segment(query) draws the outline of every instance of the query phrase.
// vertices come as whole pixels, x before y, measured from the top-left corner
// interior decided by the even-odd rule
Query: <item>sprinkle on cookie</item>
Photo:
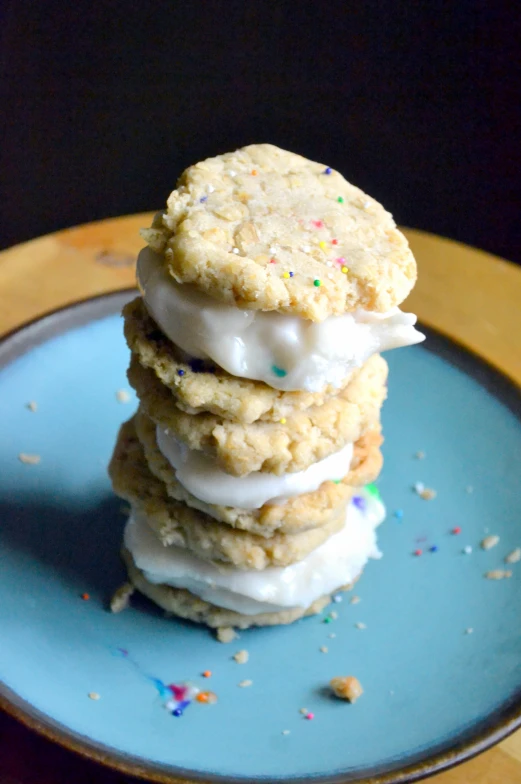
[[[495,535],[491,535],[484,538],[481,542],[481,548],[484,550],[488,550],[494,548],[498,544],[500,540],[499,536]]]

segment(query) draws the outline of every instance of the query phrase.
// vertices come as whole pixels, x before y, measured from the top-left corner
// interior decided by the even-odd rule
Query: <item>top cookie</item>
[[[268,144],[253,145],[196,164],[185,171],[168,200],[167,212],[157,215],[152,227],[141,232],[154,251],[164,254],[169,273],[180,283],[192,283],[217,299],[240,308],[281,311],[317,321],[360,308],[384,313],[399,304],[411,290],[416,278],[416,265],[407,241],[383,207],[330,168]]]

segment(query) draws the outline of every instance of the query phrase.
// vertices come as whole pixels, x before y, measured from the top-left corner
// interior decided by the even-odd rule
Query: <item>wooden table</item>
[[[467,346],[508,375],[521,386],[521,269],[496,257],[451,241],[413,230],[405,230],[419,264],[419,281],[406,306],[418,315],[422,321]],[[150,224],[152,213],[111,219],[65,230],[33,240],[0,253],[0,335],[50,310],[92,295],[127,287],[133,283],[135,255],[143,244],[137,229]],[[0,784],[80,784],[95,781],[99,784],[122,784],[130,781],[129,777],[103,769],[37,736],[6,716],[0,716]],[[432,779],[437,784],[518,784],[521,780],[521,731],[481,756]]]

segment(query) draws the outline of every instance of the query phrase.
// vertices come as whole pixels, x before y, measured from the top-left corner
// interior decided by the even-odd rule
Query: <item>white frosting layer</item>
[[[164,268],[162,258],[147,247],[140,252],[137,264],[138,281],[148,311],[166,335],[178,346],[193,357],[211,360],[233,375],[261,381],[276,389],[318,391],[328,384],[338,386],[355,368],[359,367],[374,353],[421,342],[425,337],[414,328],[416,315],[401,312],[397,307],[383,314],[360,310],[340,316],[331,316],[319,323],[286,314],[241,309],[219,302],[190,285],[178,285]]]
[[[172,435],[158,426],[156,432],[157,446],[175,470],[177,480],[195,497],[209,504],[239,507],[243,509],[257,509],[269,502],[280,503],[294,496],[315,491],[324,481],[342,479],[349,471],[353,453],[353,444],[348,444],[342,449],[302,471],[279,476],[261,472],[253,472],[243,477],[235,477],[219,469],[213,460],[199,451],[191,450]]]
[[[252,615],[264,612],[274,612],[297,607],[307,607],[320,597],[328,594],[353,581],[361,572],[369,558],[382,557],[377,547],[375,529],[385,518],[385,509],[381,501],[363,491],[360,496],[364,501],[353,501],[348,507],[345,526],[300,562],[287,567],[269,567],[260,571],[238,569],[234,567],[206,562],[183,549],[172,546],[166,547],[161,544],[144,519],[135,513],[131,515],[125,528],[124,541],[136,564],[149,582],[186,589],[195,595],[215,605],[245,614]]]

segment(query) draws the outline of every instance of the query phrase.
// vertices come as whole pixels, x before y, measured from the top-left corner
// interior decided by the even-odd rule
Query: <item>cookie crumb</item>
[[[31,465],[35,465],[39,464],[41,460],[41,456],[37,454],[19,453],[18,458],[22,463]]]
[[[420,450],[415,453],[415,458],[418,459],[424,459],[426,455],[424,454],[426,453]]]
[[[355,625],[356,628],[362,630],[367,628],[366,624],[362,622],[357,622]]]
[[[330,686],[335,696],[353,703],[363,694],[363,689],[357,678],[353,676],[337,676],[330,680]]]
[[[499,580],[512,577],[512,571],[506,570],[496,569],[485,573],[485,578],[492,580]]]
[[[519,562],[521,559],[521,548],[516,548],[509,554],[505,557],[505,561],[507,564],[511,564]]]
[[[321,646],[320,648],[320,652],[324,653],[328,653],[328,647],[326,646]]]
[[[233,659],[239,664],[244,664],[248,662],[249,658],[249,652],[246,650],[241,650],[234,654]]]
[[[246,679],[238,683],[238,686],[242,688],[244,688],[252,686],[253,682],[253,681],[249,679]]]
[[[468,485],[466,488],[467,495],[468,494],[474,493],[473,492],[474,489],[472,485]]]
[[[218,627],[216,634],[217,640],[222,643],[229,643],[236,639],[238,635],[232,627]]]
[[[127,390],[123,389],[121,389],[116,392],[116,398],[118,402],[123,403],[127,403],[130,401],[131,397]]]
[[[359,596],[357,595],[355,595],[351,597],[349,603],[354,605],[360,603],[361,600]]]
[[[36,402],[35,401],[31,401],[26,404],[26,408],[31,411],[34,412],[36,412],[38,407]]]
[[[88,695],[89,699],[96,701],[100,699],[100,694],[99,694],[96,692],[89,692]]]
[[[328,635],[329,638],[332,639],[336,638],[336,634],[334,633]]]
[[[498,544],[500,540],[499,536],[495,535],[491,535],[484,538],[481,542],[481,546],[483,550],[488,550],[494,548]]]
[[[134,587],[128,582],[121,585],[114,593],[110,601],[110,609],[112,613],[119,613],[128,607],[130,598],[134,592]]]
[[[331,611],[329,614],[329,618],[333,619],[331,620],[336,620],[338,617],[338,613],[335,611]]]
[[[422,499],[425,500],[432,500],[437,497],[435,496],[437,495],[436,491],[430,488],[424,488],[419,494]]]
[[[282,735],[288,735],[290,734],[290,730],[286,729],[282,731]]]
[[[465,634],[468,635],[472,634],[474,630],[473,629],[472,627],[469,627],[465,629]]]
[[[308,713],[308,709],[306,708],[300,708],[299,711],[302,715],[306,715]]]

